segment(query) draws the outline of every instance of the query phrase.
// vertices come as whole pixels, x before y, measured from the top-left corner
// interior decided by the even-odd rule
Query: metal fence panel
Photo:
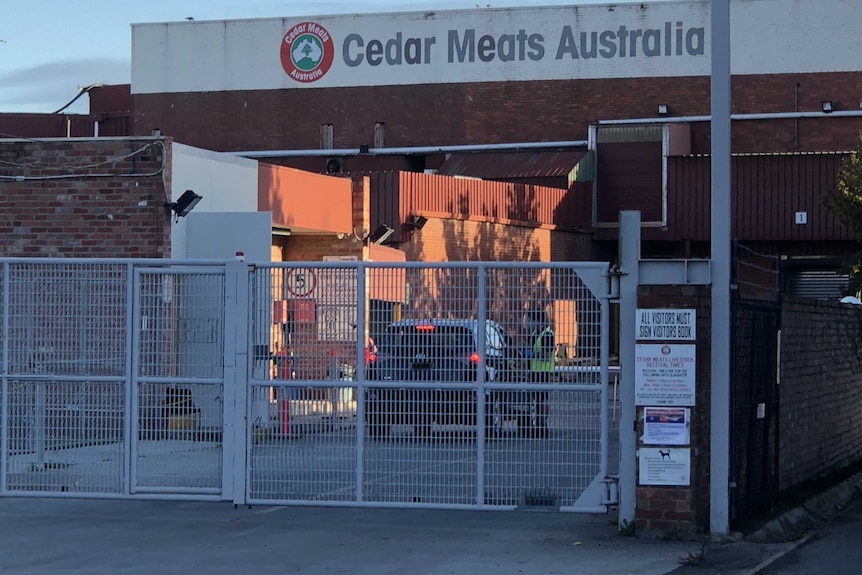
[[[607,293],[597,293],[580,278],[577,266],[458,264],[290,264],[256,267],[252,283],[252,379],[250,389],[252,427],[249,432],[248,498],[251,502],[344,504],[453,507],[600,509],[604,501],[589,490],[608,475],[608,373],[606,355]],[[540,335],[550,327],[550,344]]]
[[[56,381],[13,379],[8,384],[7,408],[8,418],[6,489],[13,492],[56,492],[74,494],[94,493],[99,494],[123,492],[126,460],[123,440],[124,394],[122,382]]]
[[[8,366],[10,373],[19,374],[70,376],[80,375],[123,376],[125,365],[126,314],[125,285],[126,267],[120,264],[9,264],[8,279],[8,305],[6,316],[9,337]]]
[[[221,450],[224,336],[224,266],[172,266],[166,262],[131,260],[52,260],[35,258],[0,260],[0,329],[2,333],[2,403],[0,407],[0,493],[127,497],[135,493],[212,495],[219,493],[223,462]],[[138,343],[137,354],[131,354],[133,341]]]
[[[66,263],[34,261],[30,263],[3,262],[2,266],[3,392],[2,426],[4,466],[2,489],[14,492],[54,492],[76,494],[114,494],[123,491],[125,474],[124,427],[124,386],[127,303],[125,297],[126,265],[118,263]]]
[[[355,412],[349,409],[356,389],[348,387],[336,388],[304,387],[303,391],[315,390],[314,396],[321,399],[284,399],[290,394],[298,395],[296,388],[276,386],[274,391],[281,399],[273,401],[271,410],[274,421],[271,426],[257,425],[253,428],[251,453],[249,459],[249,496],[255,500],[278,501],[316,501],[347,502],[355,500],[356,486]],[[337,390],[341,397],[333,394]],[[254,386],[257,392],[261,386]]]
[[[135,408],[132,474],[134,492],[221,493],[224,456],[222,446],[223,431],[225,294],[224,267],[211,269],[139,269],[136,273],[134,363],[134,390],[132,398]]]

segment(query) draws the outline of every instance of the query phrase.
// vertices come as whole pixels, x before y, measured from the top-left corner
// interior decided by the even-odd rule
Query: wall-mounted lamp
[[[327,174],[339,174],[343,172],[344,168],[344,164],[342,158],[335,157],[333,158],[327,158],[325,165],[325,170]]]
[[[187,216],[203,197],[190,190],[186,190],[177,201],[165,204],[176,216],[177,218]]]
[[[291,229],[287,228],[272,228],[272,236],[288,237],[292,235]]]
[[[367,238],[371,242],[377,244],[381,244],[387,240],[394,232],[395,230],[386,225],[381,225],[371,233]]]
[[[406,223],[410,228],[417,230],[421,230],[425,225],[428,221],[426,217],[419,215],[411,215]]]
[[[658,114],[662,116],[664,116],[668,115],[669,111],[668,105],[666,104],[659,104],[658,107]]]
[[[833,107],[832,101],[822,101],[822,109],[823,113],[827,114],[833,112],[834,108]]]

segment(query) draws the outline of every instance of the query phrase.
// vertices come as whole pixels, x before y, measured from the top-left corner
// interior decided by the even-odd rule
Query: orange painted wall
[[[259,164],[258,209],[262,211],[271,211],[273,215],[273,225],[297,230],[338,233],[352,232],[351,183],[349,179],[326,176],[285,167],[266,164]]]
[[[528,227],[464,220],[429,218],[425,226],[420,230],[412,232],[407,242],[401,245],[409,261],[443,262],[448,261],[576,261],[592,259],[590,235],[550,229],[546,227]]]

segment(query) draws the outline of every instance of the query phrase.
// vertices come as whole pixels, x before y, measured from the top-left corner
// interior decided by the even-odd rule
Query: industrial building
[[[218,430],[237,413],[219,410],[217,388],[233,377],[258,427],[278,400],[280,435],[290,436],[291,400],[316,401],[349,371],[360,374],[354,390],[367,389],[361,366],[366,343],[404,313],[502,317],[513,333],[526,304],[540,299],[555,315],[557,346],[573,350],[558,367],[608,370],[618,334],[611,294],[602,292],[598,308],[576,282],[564,283],[554,268],[584,268],[604,280],[615,273],[589,266],[618,259],[619,211],[639,210],[643,257],[673,259],[710,257],[710,3],[674,0],[666,2],[346,15],[205,22],[143,23],[132,26],[132,80],[129,86],[89,87],[91,114],[0,114],[0,242],[5,256],[174,258],[193,266],[229,268],[201,290],[203,272],[125,268],[132,282],[122,290],[128,318],[112,326],[128,339],[112,338],[149,371],[129,365],[128,394],[157,406],[165,386],[196,366],[182,362],[206,347],[208,361],[192,384]],[[733,469],[735,513],[744,514],[783,490],[848,461],[819,453],[846,428],[820,425],[816,433],[797,423],[798,414],[839,411],[854,409],[852,403],[808,405],[812,380],[829,385],[855,371],[850,343],[856,311],[833,302],[767,301],[782,293],[834,299],[846,289],[841,262],[859,248],[854,235],[823,207],[823,198],[833,191],[842,162],[860,142],[862,127],[861,5],[846,1],[739,0],[731,3],[734,289]],[[669,282],[636,286],[634,304],[657,310],[686,307],[702,328],[688,332],[691,387],[692,407],[692,473],[685,485],[688,500],[676,507],[677,491],[650,488],[637,499],[658,502],[638,518],[659,528],[703,526],[707,511],[711,345],[706,333],[712,314],[705,284]],[[568,262],[524,279],[515,274],[496,285],[502,302],[489,301],[468,272],[441,279],[432,262],[479,263],[482,287],[496,262]],[[190,493],[268,502],[304,500],[304,495],[222,483],[217,465],[205,486],[179,486]],[[247,323],[229,328],[253,337],[233,350],[247,362],[226,367],[221,305],[227,301]],[[5,305],[22,309],[60,284],[42,281],[37,268]],[[3,373],[43,368],[41,356],[62,346],[35,345],[37,329],[14,329],[25,352],[39,357]],[[529,507],[549,498],[490,499],[478,489],[458,505]],[[407,491],[356,495],[358,503],[433,504]],[[232,277],[233,287],[244,272],[255,280],[247,309],[232,299],[218,277]],[[392,274],[343,274],[355,261],[394,262]],[[138,344],[147,336],[178,358],[174,367]],[[156,428],[158,417],[128,412],[129,430]],[[589,480],[608,479],[606,450]],[[132,496],[134,483],[121,477],[109,488]],[[344,474],[346,485],[362,485],[363,470]],[[610,443],[608,429],[594,413],[604,450]],[[7,278],[30,264],[4,261]],[[581,429],[573,410],[561,430]],[[310,483],[308,500],[329,502]],[[236,255],[261,264],[258,269],[231,261]],[[87,294],[88,273],[72,274]],[[570,447],[558,451],[560,461],[572,463]],[[158,314],[171,330],[155,334]],[[778,413],[778,369],[785,402]],[[532,447],[519,443],[520,457],[531,458]],[[679,513],[664,516],[665,496]],[[186,285],[172,278],[179,272],[190,276]],[[241,440],[259,439],[256,426]],[[35,314],[14,316],[24,326]],[[814,338],[825,348],[805,347]]]
[[[389,226],[396,231],[387,240],[415,260],[467,257],[458,243],[489,259],[530,258],[532,249],[548,259],[603,259],[615,254],[617,212],[624,209],[642,210],[646,255],[683,257],[708,256],[709,138],[709,2],[670,2],[448,11],[133,25],[132,117],[137,135],[158,129],[184,143],[326,174],[371,173],[370,227]],[[862,72],[855,56],[862,47],[854,26],[861,8],[841,0],[813,3],[752,0],[731,5],[735,239],[754,252],[784,258],[789,282],[803,293],[833,290],[840,258],[856,248],[850,234],[820,205],[823,195],[831,192],[840,160],[859,143],[862,126]],[[504,253],[489,240],[471,246],[469,238],[502,237],[524,241],[526,251]],[[473,178],[508,182],[508,196],[476,201],[488,194]],[[288,254],[304,242],[299,232],[283,245]],[[566,190],[564,194],[518,187],[536,185]],[[416,216],[428,222],[421,231],[410,223]],[[426,174],[472,178],[456,182]],[[546,228],[550,238],[535,237]]]
[[[165,135],[184,145],[353,180],[368,189],[364,200],[326,204],[326,219],[352,222],[336,231],[300,215],[323,204],[302,202],[305,191],[273,218],[273,259],[311,259],[352,254],[355,242],[392,228],[381,243],[402,251],[407,260],[440,261],[462,259],[562,260],[609,259],[616,254],[616,223],[619,210],[639,209],[644,223],[644,255],[660,257],[705,257],[709,255],[709,2],[673,2],[460,10],[204,22],[146,23],[132,25],[132,85],[93,88],[90,117],[1,117],[2,132],[22,136]],[[821,198],[832,191],[841,160],[859,143],[862,130],[862,72],[856,57],[861,44],[853,25],[861,8],[842,0],[789,4],[780,0],[732,2],[732,72],[734,237],[758,267],[774,271],[751,279],[758,285],[779,284],[797,293],[825,296],[840,288],[840,260],[856,248],[851,234],[823,209]]]

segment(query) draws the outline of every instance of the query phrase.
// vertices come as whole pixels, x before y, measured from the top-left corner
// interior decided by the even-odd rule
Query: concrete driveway
[[[471,575],[566,574],[660,575],[679,567],[681,558],[698,549],[699,544],[624,537],[617,535],[612,517],[533,512],[496,512],[307,507],[239,507],[227,503],[0,498],[0,574],[84,573],[94,575],[173,573],[184,574],[256,573],[351,574]]]

